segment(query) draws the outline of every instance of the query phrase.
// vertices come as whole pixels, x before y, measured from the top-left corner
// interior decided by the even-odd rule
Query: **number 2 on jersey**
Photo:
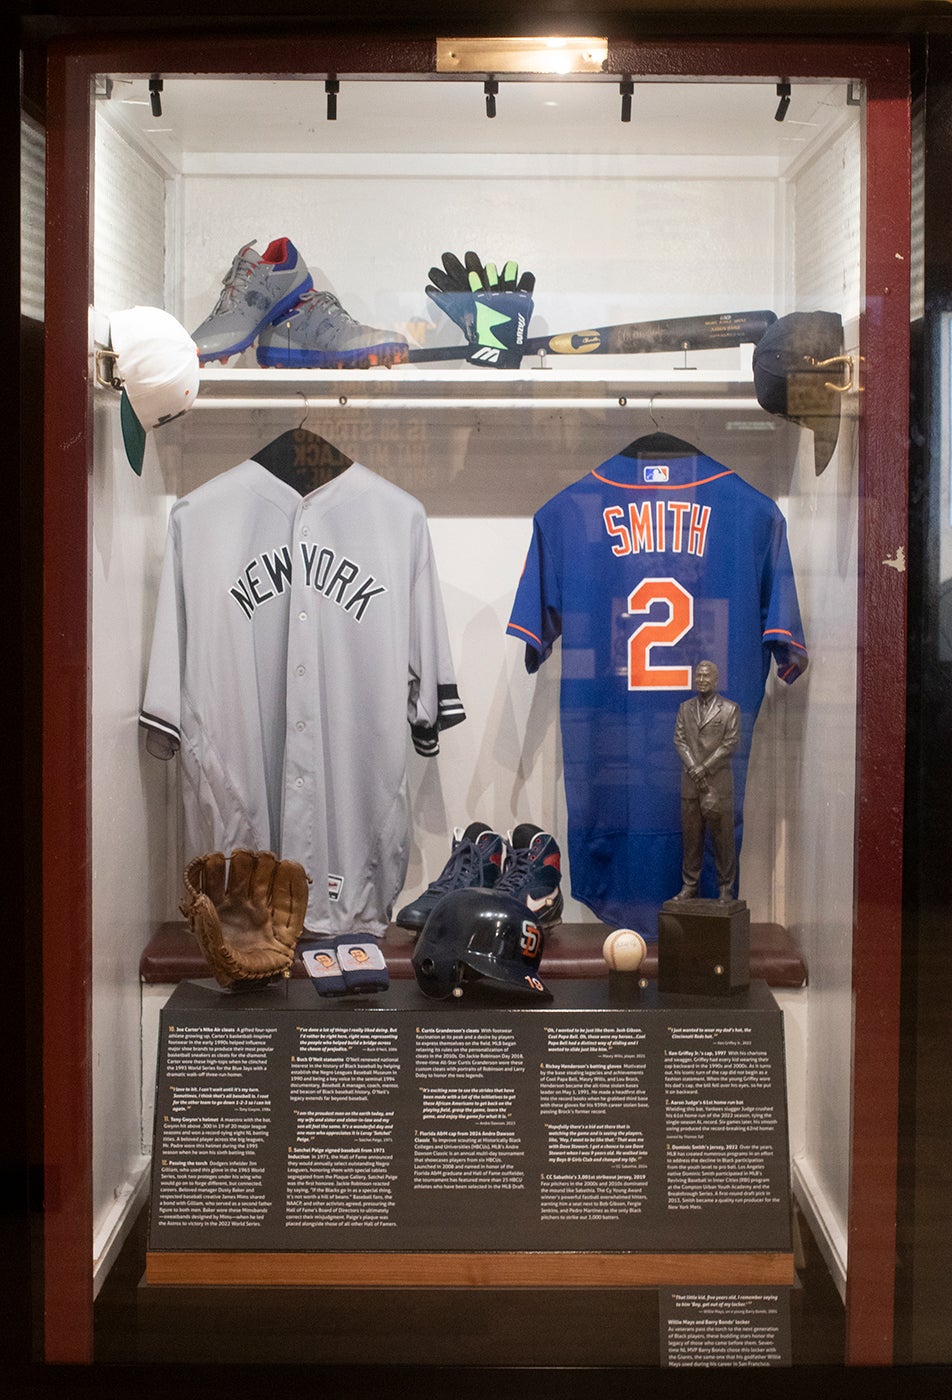
[[[628,640],[628,690],[674,690],[691,689],[691,668],[687,666],[667,666],[653,663],[653,648],[674,645],[690,631],[694,622],[694,598],[676,579],[669,578],[644,578],[628,597],[628,614],[647,614],[656,603],[667,607],[667,616],[646,619],[634,632]]]

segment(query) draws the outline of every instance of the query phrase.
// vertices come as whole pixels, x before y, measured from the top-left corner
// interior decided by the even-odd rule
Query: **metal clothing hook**
[[[830,390],[843,394],[849,392],[853,387],[853,378],[854,364],[853,357],[848,355],[842,355],[814,362],[817,368],[826,368],[835,367],[842,372],[845,382],[838,384],[829,381],[825,382],[824,387]]]
[[[655,395],[652,395],[648,406],[648,413],[656,430],[661,431],[661,426],[654,412],[654,405]]]
[[[124,385],[116,372],[117,352],[111,349],[100,348],[95,351],[96,380],[102,386],[120,390]]]
[[[297,431],[302,431],[309,415],[309,401],[307,395],[300,389],[295,392],[304,400],[304,410],[303,415],[298,425]]]

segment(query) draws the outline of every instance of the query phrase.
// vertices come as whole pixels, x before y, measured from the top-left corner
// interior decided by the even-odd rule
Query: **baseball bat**
[[[529,338],[524,342],[523,355],[543,353],[559,355],[614,354],[642,354],[662,351],[699,350],[738,346],[745,343],[756,343],[777,317],[769,309],[628,323]],[[474,348],[471,344],[458,346],[411,349],[392,363],[416,363],[467,358]]]

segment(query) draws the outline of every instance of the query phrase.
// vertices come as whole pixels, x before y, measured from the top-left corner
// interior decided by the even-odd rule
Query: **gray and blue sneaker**
[[[403,362],[407,356],[407,339],[399,333],[362,325],[344,310],[336,296],[325,290],[308,291],[285,315],[278,318],[260,335],[257,348],[257,362],[261,367],[298,369],[311,368],[367,368]]]
[[[509,836],[509,857],[500,880],[495,887],[496,893],[504,893],[524,903],[540,925],[544,927],[560,923],[563,906],[561,887],[561,863],[560,848],[553,837],[533,824],[525,823],[518,826]]]
[[[284,237],[272,241],[261,257],[254,253],[254,241],[244,245],[235,256],[214,309],[193,334],[201,364],[216,360],[226,361],[249,346],[263,329],[290,309],[313,285],[311,276],[303,260],[290,239]]]
[[[432,910],[442,897],[452,891],[469,888],[497,888],[507,849],[505,840],[483,823],[473,822],[465,829],[455,828],[450,858],[440,875],[413,901],[398,912],[394,921],[398,926],[413,930],[422,930]]]

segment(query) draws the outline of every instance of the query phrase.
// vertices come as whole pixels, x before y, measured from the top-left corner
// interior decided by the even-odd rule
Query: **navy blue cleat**
[[[553,837],[531,823],[524,823],[515,828],[509,837],[510,854],[501,879],[496,887],[497,892],[507,894],[525,904],[538,923],[544,927],[560,923],[563,906],[561,887],[561,863],[560,848]]]
[[[506,841],[483,823],[473,822],[466,829],[456,828],[450,857],[442,872],[416,899],[399,910],[394,921],[398,926],[412,930],[421,930],[433,908],[448,892],[468,888],[493,888],[498,885],[506,854]]]

